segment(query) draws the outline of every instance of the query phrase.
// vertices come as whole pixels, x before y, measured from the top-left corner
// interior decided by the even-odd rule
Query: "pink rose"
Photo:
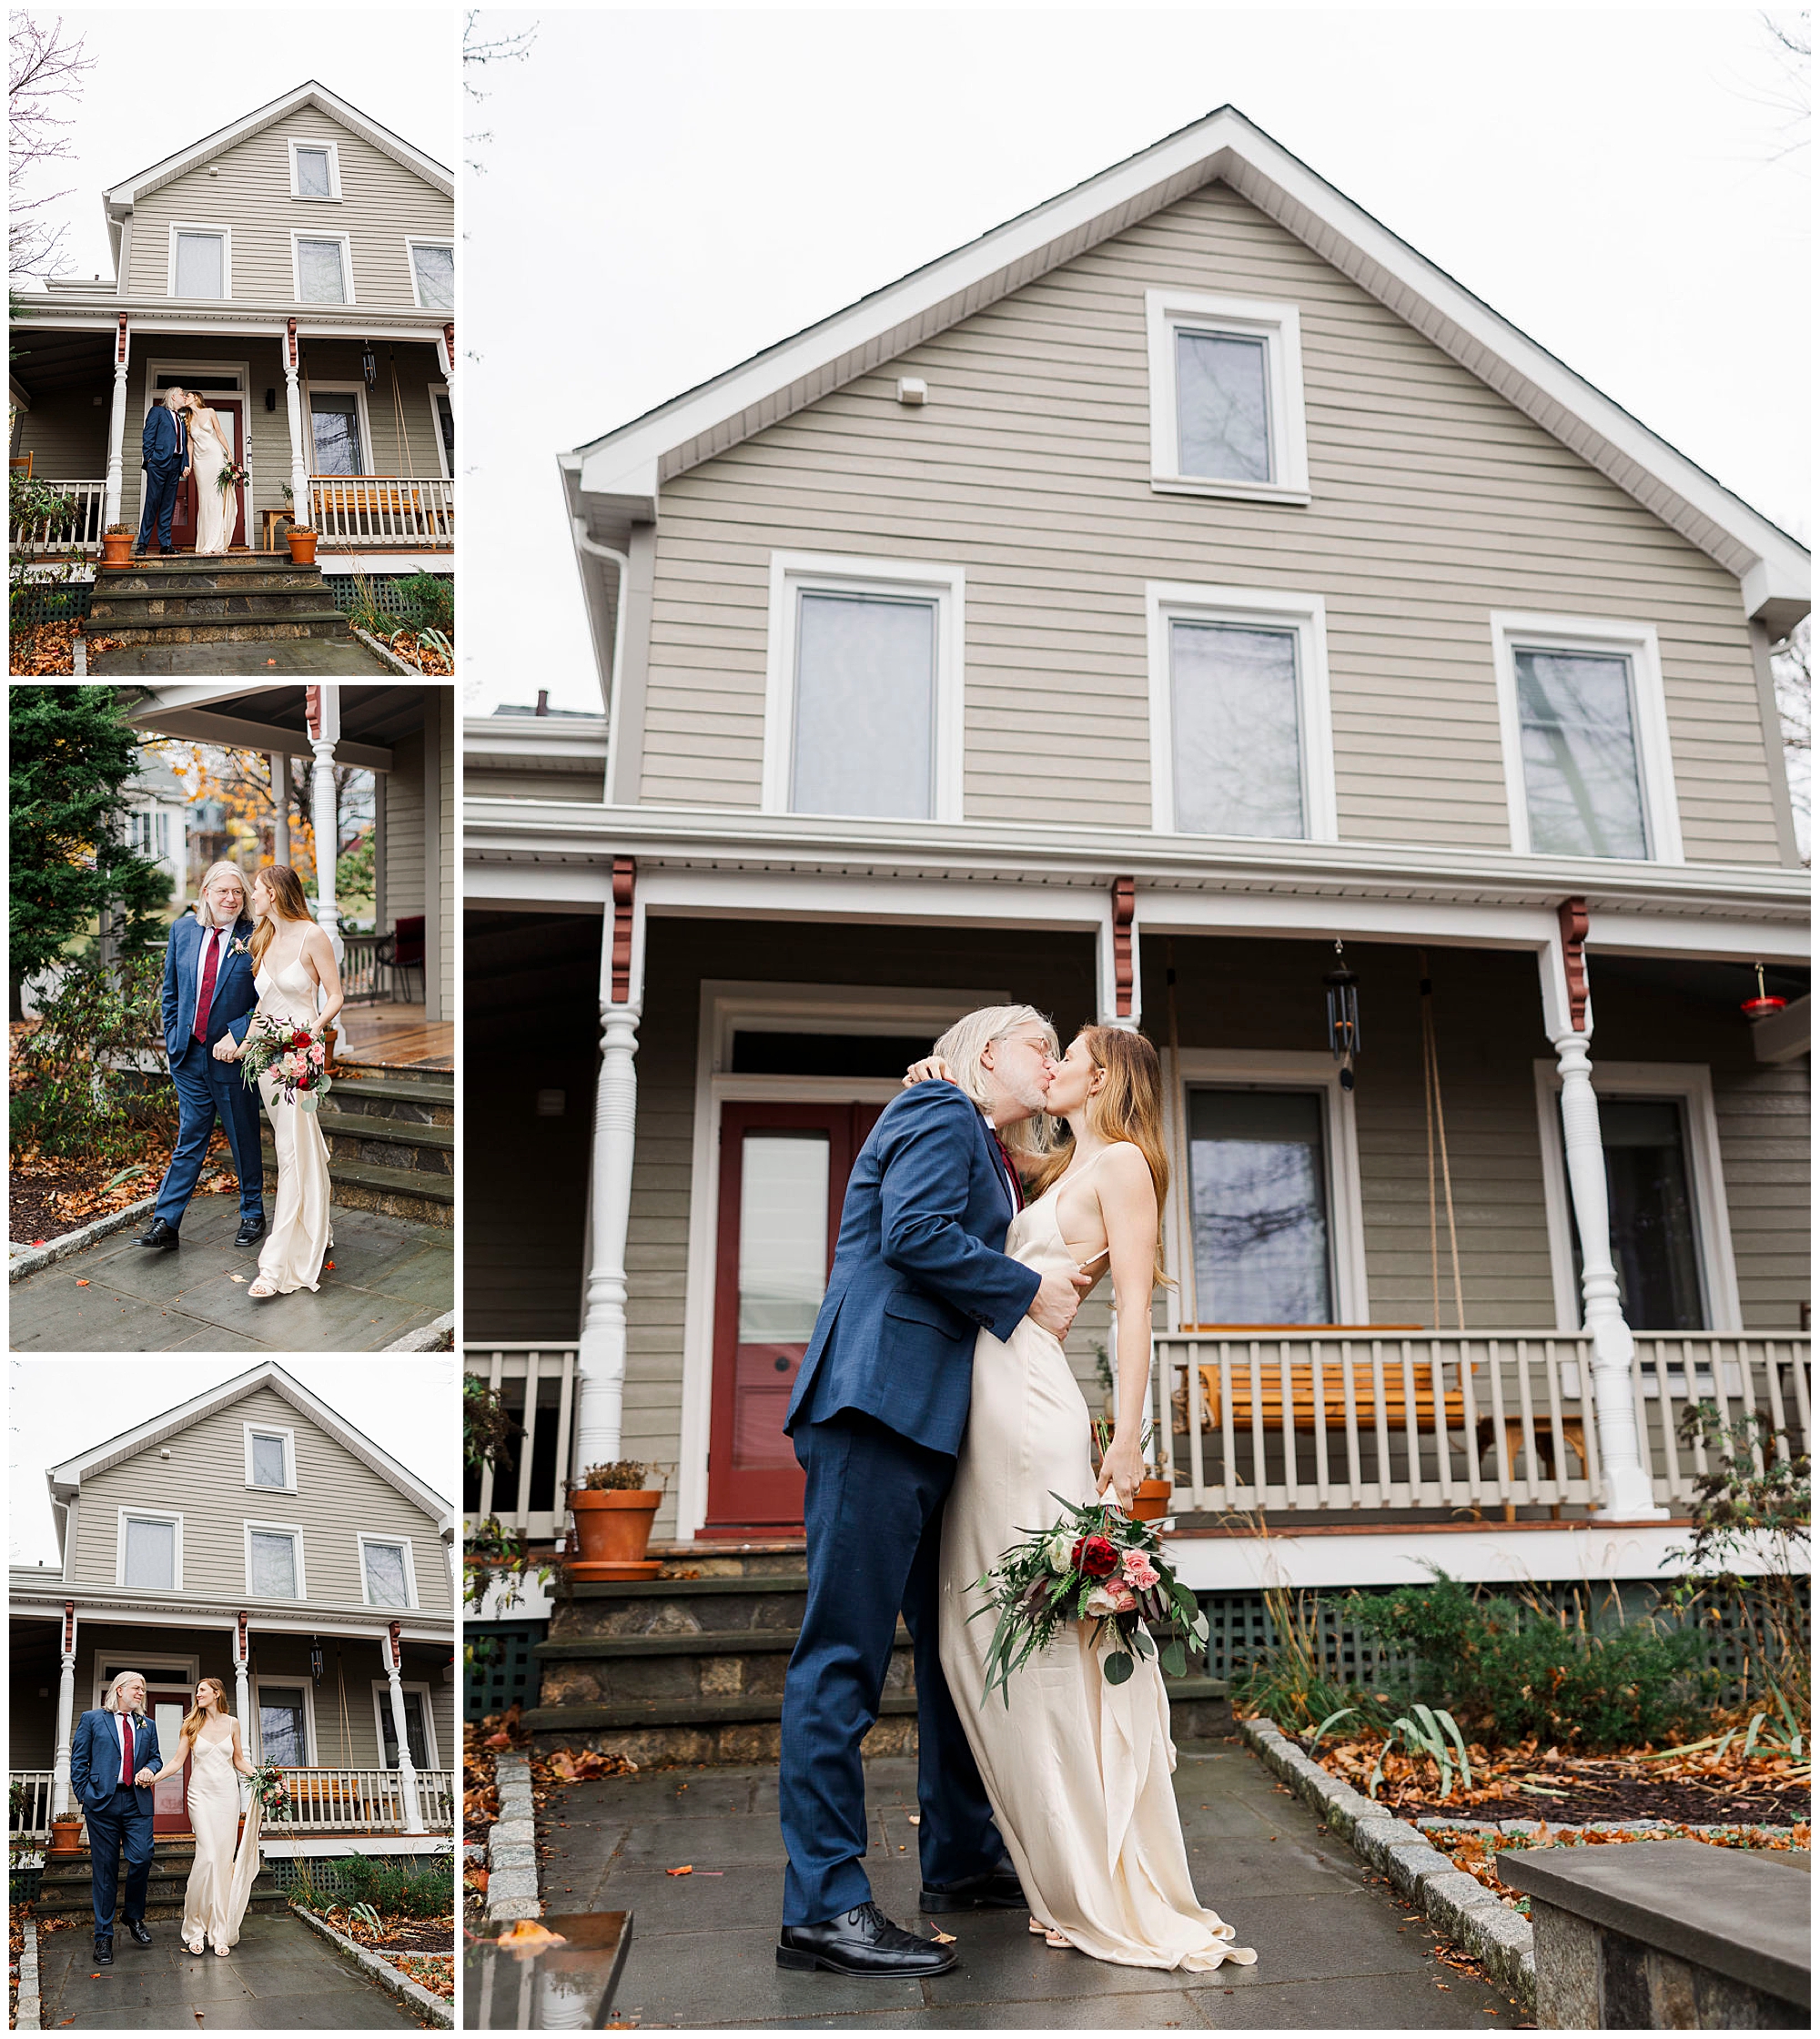
[[[1083,1611],[1089,1616],[1106,1616],[1132,1611],[1136,1607],[1136,1596],[1128,1586],[1114,1580],[1095,1589],[1088,1596]]]
[[[1140,1592],[1158,1583],[1159,1575],[1144,1552],[1131,1549],[1124,1553],[1123,1576],[1127,1585]]]

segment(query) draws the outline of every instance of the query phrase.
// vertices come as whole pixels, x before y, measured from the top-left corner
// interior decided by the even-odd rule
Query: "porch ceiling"
[[[308,754],[307,691],[304,687],[208,687],[147,688],[130,718],[142,731]],[[392,746],[424,727],[424,687],[343,685],[339,691],[341,737],[337,749],[343,761],[390,771]],[[372,755],[346,754],[343,746],[361,746]]]
[[[111,337],[104,332],[48,330],[35,328],[27,332],[15,331],[15,350],[9,365],[10,376],[35,403],[38,399],[86,389],[105,395],[111,388]]]

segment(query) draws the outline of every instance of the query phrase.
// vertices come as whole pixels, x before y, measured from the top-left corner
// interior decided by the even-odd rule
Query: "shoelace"
[[[914,1934],[897,1926],[883,1913],[875,1901],[868,1901],[847,1914],[850,1923],[869,1926],[877,1944],[901,1951],[921,1949],[929,1944]]]

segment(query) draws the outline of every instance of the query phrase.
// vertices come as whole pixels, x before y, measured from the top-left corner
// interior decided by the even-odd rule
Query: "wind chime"
[[[1336,938],[1334,945],[1338,966],[1325,975],[1328,1038],[1331,1053],[1340,1065],[1340,1087],[1350,1092],[1354,1088],[1354,1066],[1360,1049],[1358,977],[1344,963],[1343,940]]]

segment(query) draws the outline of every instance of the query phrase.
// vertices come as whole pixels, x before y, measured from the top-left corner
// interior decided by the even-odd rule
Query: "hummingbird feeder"
[[[1754,1023],[1766,1019],[1785,1009],[1787,1001],[1779,996],[1766,993],[1763,966],[1760,962],[1755,964],[1757,985],[1757,995],[1742,1003],[1741,1010],[1745,1017]]]

